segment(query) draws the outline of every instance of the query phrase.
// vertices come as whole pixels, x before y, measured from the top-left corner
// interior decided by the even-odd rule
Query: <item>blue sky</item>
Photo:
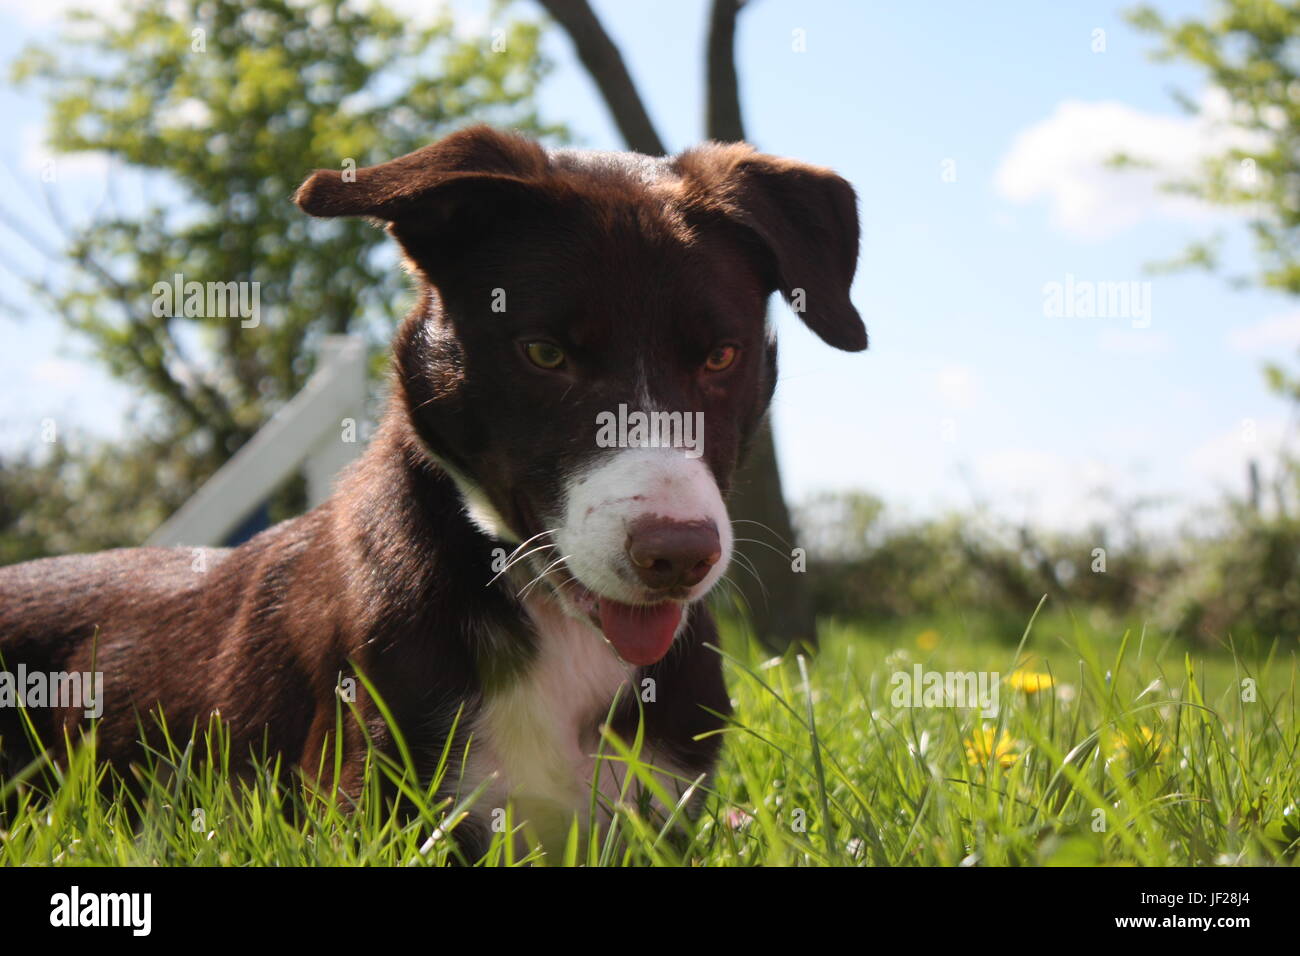
[[[862,488],[879,494],[905,514],[922,515],[980,500],[1009,516],[1069,526],[1099,513],[1094,489],[1169,499],[1161,520],[1175,520],[1228,486],[1240,490],[1248,456],[1268,461],[1290,428],[1289,408],[1265,389],[1259,367],[1267,357],[1294,362],[1300,338],[1300,305],[1277,295],[1232,289],[1220,278],[1195,274],[1150,276],[1143,267],[1218,229],[1229,232],[1231,264],[1245,271],[1251,258],[1238,220],[1160,196],[1148,177],[1108,173],[1099,160],[1115,149],[1139,152],[1181,169],[1232,134],[1184,116],[1168,94],[1176,86],[1218,108],[1194,72],[1148,60],[1152,41],[1123,22],[1124,4],[1027,0],[840,3],[755,0],[744,13],[737,40],[748,136],[762,149],[834,167],[858,190],[865,237],[853,297],[872,335],[870,352],[846,356],[824,346],[776,301],[784,367],[773,414],[787,489],[796,501],[824,489]],[[131,397],[80,361],[51,318],[34,311],[21,322],[0,316],[0,441],[11,446],[32,436],[41,418],[51,416],[110,433],[119,430]],[[699,140],[702,128],[705,3],[596,2],[643,92],[661,135],[674,151]],[[558,31],[547,42],[558,67],[542,91],[543,116],[568,123],[582,146],[618,148],[617,131]],[[3,208],[39,211],[39,99],[4,88],[0,100],[12,134],[0,147]],[[1045,316],[1044,287],[1071,276],[1078,282],[1149,282],[1150,318]],[[9,60],[26,39],[48,35],[50,7],[0,0],[0,59]],[[60,166],[70,205],[95,194],[96,165]],[[0,301],[29,302],[8,273],[0,271]],[[482,3],[464,3],[466,29],[488,27]],[[1204,2],[1158,0],[1168,14],[1199,13]],[[26,264],[19,247],[7,236],[0,247]]]

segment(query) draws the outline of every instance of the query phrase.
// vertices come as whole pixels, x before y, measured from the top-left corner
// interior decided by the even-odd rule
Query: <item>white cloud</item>
[[[1231,106],[1222,91],[1210,90],[1201,99],[1199,115],[1182,116],[1147,113],[1119,102],[1061,101],[1049,117],[1019,132],[995,173],[995,187],[1002,197],[1019,204],[1047,198],[1053,227],[1078,238],[1093,240],[1106,238],[1149,218],[1205,219],[1214,211],[1192,198],[1161,192],[1160,184],[1192,174],[1203,158],[1232,146],[1248,148],[1260,146],[1260,137],[1227,122]],[[1120,153],[1154,164],[1156,168],[1119,170],[1107,166],[1107,161]]]
[[[5,13],[27,23],[38,26],[46,26],[63,20],[68,13],[75,10],[93,11],[99,18],[122,23],[126,9],[131,5],[132,0],[42,0],[36,4],[28,0],[0,0],[0,13]]]
[[[974,461],[973,473],[980,491],[993,500],[1020,511],[1014,517],[1056,528],[1080,528],[1109,515],[1106,504],[1095,495],[1098,490],[1119,488],[1122,484],[1121,477],[1112,465],[1092,457],[1083,458],[1024,448],[1011,448],[982,455]]]
[[[935,389],[942,400],[952,408],[967,410],[975,405],[978,397],[979,386],[976,374],[969,366],[950,364],[940,369],[934,379]]]
[[[32,383],[39,386],[48,386],[64,389],[81,385],[94,370],[83,363],[57,358],[51,358],[39,362],[32,367],[29,374]]]
[[[69,12],[76,10],[90,10],[98,17],[120,25],[128,21],[128,12],[135,4],[135,0],[31,0],[0,0],[0,12],[36,27],[47,27],[63,20]],[[432,0],[381,0],[384,6],[403,17],[410,24],[426,25],[434,21],[442,11],[442,5]],[[456,24],[458,28],[475,27],[475,35],[487,33],[488,13],[479,10],[477,4],[472,4],[467,12],[456,11]],[[167,11],[175,20],[188,16],[186,4],[171,0]],[[368,11],[376,5],[372,0],[353,0],[352,6],[362,11]],[[290,0],[290,6],[307,6],[306,0]]]
[[[21,0],[0,0],[0,12],[29,23],[47,23],[61,18],[68,11],[75,8],[85,8],[88,4],[74,0],[48,0],[42,3],[32,3]]]
[[[453,7],[455,31],[463,38],[486,36],[490,27],[490,7],[483,3],[477,2],[466,3],[462,0]],[[399,15],[410,24],[429,25],[442,14],[444,5],[430,0],[378,0],[383,6]],[[377,4],[372,0],[353,0],[352,6],[362,11],[369,11]]]
[[[1244,419],[1234,427],[1212,438],[1191,452],[1187,460],[1190,469],[1218,487],[1245,488],[1248,461],[1255,460],[1267,474],[1278,459],[1278,454],[1288,437],[1286,424],[1280,420]]]
[[[107,154],[98,152],[62,153],[53,151],[46,145],[44,127],[38,124],[28,124],[22,128],[20,135],[20,159],[22,167],[29,173],[46,181],[57,181],[65,178],[94,177],[102,181],[107,178],[110,168],[110,160]]]
[[[1098,346],[1101,351],[1114,354],[1145,356],[1164,354],[1170,352],[1172,348],[1171,338],[1165,333],[1144,329],[1128,329],[1122,330],[1108,329],[1102,331],[1098,337]]]
[[[1233,351],[1249,354],[1274,354],[1300,346],[1300,311],[1268,318],[1249,325],[1230,330],[1227,336],[1228,345]]]
[[[211,125],[212,115],[210,108],[201,100],[191,97],[164,108],[157,115],[159,126],[183,129],[203,129]]]

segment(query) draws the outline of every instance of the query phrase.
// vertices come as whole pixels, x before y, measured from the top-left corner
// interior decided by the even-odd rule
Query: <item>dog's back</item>
[[[110,715],[98,722],[102,751],[121,767],[133,752],[138,733],[161,743],[160,714],[181,743],[215,711],[232,718],[246,745],[256,739],[254,707],[257,701],[307,699],[305,678],[289,664],[295,656],[286,641],[292,631],[281,618],[286,590],[293,578],[292,555],[305,539],[304,519],[279,525],[237,549],[199,548],[135,548],[43,559],[0,569],[0,669],[38,675],[52,690],[26,712],[43,745],[60,749],[66,733],[73,743],[89,710]],[[0,708],[0,745],[10,766],[33,757],[17,708]],[[54,699],[52,675],[109,675],[99,686],[101,701]],[[273,720],[273,735],[288,752],[300,753],[301,721]],[[287,716],[292,711],[262,707],[266,718]],[[258,657],[274,664],[259,669]]]

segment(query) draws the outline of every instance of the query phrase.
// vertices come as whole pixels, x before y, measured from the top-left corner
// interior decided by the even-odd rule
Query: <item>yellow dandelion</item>
[[[1148,726],[1140,725],[1133,734],[1120,732],[1113,734],[1112,743],[1117,757],[1126,756],[1161,758],[1168,755],[1171,750],[1171,745],[1162,734]]]
[[[995,729],[988,727],[984,727],[977,730],[965,740],[965,750],[968,763],[974,766],[984,766],[992,759],[1004,768],[1010,767],[1020,757],[1016,750],[1016,743],[1007,732],[1003,731],[999,737]]]
[[[932,651],[937,645],[941,636],[937,630],[931,628],[922,631],[916,638],[916,643],[919,649],[926,651]]]
[[[1041,672],[1014,671],[1008,678],[1008,683],[1013,689],[1032,694],[1044,691],[1055,686],[1055,682],[1050,674]]]

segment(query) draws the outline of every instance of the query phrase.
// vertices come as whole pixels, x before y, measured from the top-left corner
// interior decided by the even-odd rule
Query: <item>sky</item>
[[[1198,157],[1233,140],[1223,126],[1183,113],[1170,93],[1181,89],[1219,117],[1224,107],[1195,71],[1149,59],[1154,40],[1127,25],[1122,4],[1065,0],[753,1],[743,12],[736,41],[747,136],[759,149],[831,167],[855,185],[864,234],[852,298],[868,326],[872,347],[852,356],[826,347],[774,298],[783,367],[772,414],[788,497],[797,502],[821,491],[855,489],[878,494],[900,516],[923,517],[980,503],[1009,518],[1068,528],[1110,514],[1097,492],[1162,501],[1149,521],[1185,522],[1227,491],[1242,492],[1249,458],[1268,468],[1281,444],[1296,438],[1292,410],[1266,388],[1260,368],[1267,359],[1294,363],[1300,341],[1300,304],[1274,293],[1233,287],[1221,276],[1190,273],[1152,275],[1145,267],[1178,254],[1188,242],[1221,231],[1227,234],[1229,271],[1248,272],[1252,253],[1239,218],[1161,193],[1156,176],[1109,171],[1104,159],[1117,152],[1146,156],[1175,172],[1191,169]],[[32,303],[10,271],[0,272],[0,448],[31,441],[44,417],[54,417],[109,435],[120,432],[133,396],[87,362],[55,320]],[[629,66],[664,142],[675,152],[702,139],[705,2],[594,2]],[[43,106],[37,93],[0,87],[0,107],[13,134],[0,143],[0,209],[40,221]],[[540,92],[542,118],[567,124],[581,147],[620,148],[617,130],[558,29],[545,42],[556,67]],[[30,40],[49,38],[64,0],[0,0],[0,62],[6,63]],[[59,186],[71,208],[86,208],[103,191],[104,163],[93,156],[61,160]],[[1053,308],[1053,293],[1086,289],[1125,291],[1097,316]],[[493,24],[486,3],[454,3],[466,29],[488,35]],[[9,236],[0,236],[0,253],[22,268],[40,263]],[[1203,0],[1155,0],[1167,16],[1203,14]],[[430,4],[402,0],[393,5],[416,16]],[[536,6],[520,0],[516,12],[534,16]]]

